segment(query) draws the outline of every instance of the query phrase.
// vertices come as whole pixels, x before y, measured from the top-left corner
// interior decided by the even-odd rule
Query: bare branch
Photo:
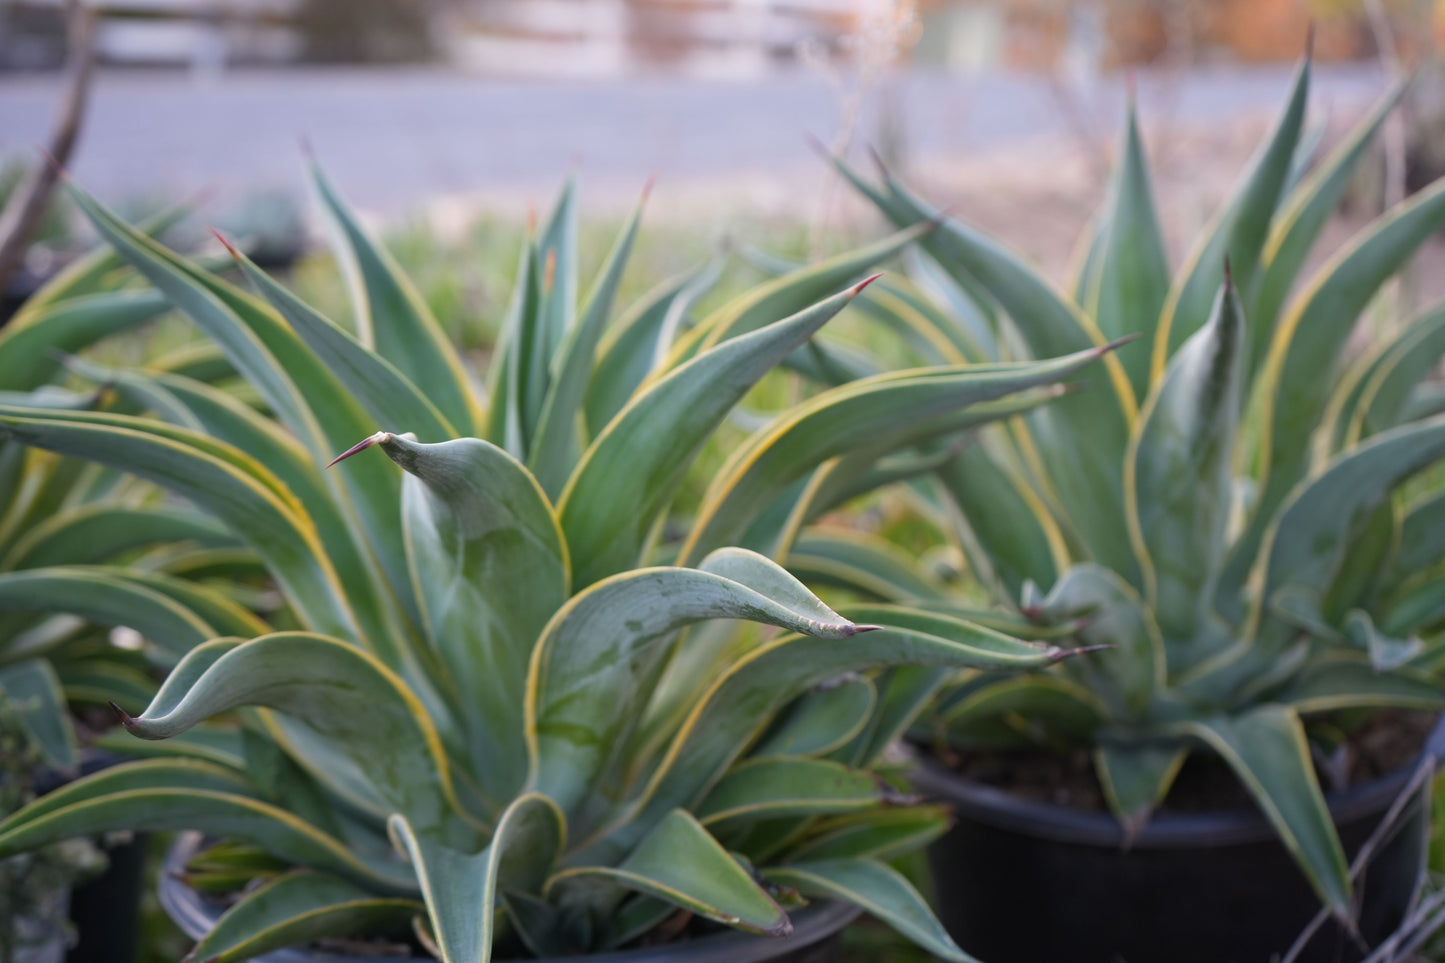
[[[73,152],[85,113],[95,60],[93,45],[95,15],[79,0],[68,0],[67,6],[69,50],[59,114],[47,148],[49,163],[36,163],[17,186],[0,215],[0,290],[4,290],[20,266],[31,238],[41,222],[56,185]]]

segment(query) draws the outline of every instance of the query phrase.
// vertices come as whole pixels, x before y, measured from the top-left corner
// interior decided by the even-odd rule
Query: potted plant
[[[860,904],[936,954],[963,960],[908,882],[884,862],[938,834],[944,814],[905,798],[878,774],[884,750],[917,709],[889,667],[919,665],[1013,671],[1043,666],[1070,653],[947,616],[902,609],[877,610],[878,627],[832,611],[764,555],[692,541],[682,550],[694,567],[637,565],[678,550],[653,544],[690,462],[741,397],[862,291],[864,270],[933,227],[926,225],[748,292],[676,339],[666,310],[637,310],[610,343],[602,338],[638,219],[634,215],[578,311],[574,215],[570,199],[526,250],[508,324],[493,360],[489,407],[413,291],[318,174],[318,183],[359,277],[355,334],[317,314],[238,255],[261,300],[167,252],[76,191],[77,201],[122,255],[219,344],[285,428],[227,404],[224,393],[185,379],[113,372],[113,382],[168,419],[0,407],[0,433],[10,440],[86,458],[151,480],[212,514],[255,552],[285,596],[284,631],[211,639],[186,654],[146,712],[123,720],[164,754],[59,789],[0,825],[0,854],[113,828],[192,827],[213,841],[181,852],[191,890],[257,881],[218,916],[199,895],[167,885],[177,916],[205,931],[197,956],[236,960],[319,939],[405,932],[448,963],[605,951],[677,934],[691,916],[774,936],[796,928],[822,940],[849,918],[835,909],[789,914],[801,898]],[[1092,347],[1065,359],[983,367],[931,367],[825,393],[744,443],[766,453],[705,540],[752,525],[797,480],[850,444],[897,430],[899,442],[1011,415],[1054,399],[1052,385],[1105,353]],[[683,959],[812,958],[807,947],[698,940],[678,950]],[[237,709],[242,728],[198,735],[202,721]],[[766,639],[718,619],[774,625],[791,633]],[[325,455],[365,436],[344,452],[330,477],[320,474]],[[660,366],[635,364],[637,343],[651,343]]]
[[[1385,706],[1436,712],[1440,708],[1441,501],[1407,499],[1408,480],[1445,455],[1445,425],[1414,392],[1445,349],[1445,312],[1434,309],[1355,359],[1345,343],[1378,290],[1445,221],[1445,184],[1438,183],[1382,215],[1292,293],[1302,265],[1399,88],[1312,171],[1302,142],[1309,62],[1299,69],[1286,110],[1233,194],[1172,278],[1152,199],[1145,154],[1131,108],[1107,204],[1090,229],[1067,294],[987,236],[951,219],[924,240],[933,282],[945,281],[964,329],[987,356],[1046,356],[1133,332],[1143,337],[1106,360],[1108,377],[1006,429],[989,429],[936,472],[971,571],[1010,616],[1109,652],[1020,679],[971,672],[938,689],[916,785],[958,807],[957,827],[931,851],[942,917],[965,949],[993,960],[1263,960],[1284,953],[1321,904],[1374,942],[1400,922],[1416,884],[1428,823],[1417,798],[1358,886],[1347,863],[1409,780],[1411,759],[1443,749],[1426,724],[1375,741],[1408,746],[1377,764],[1393,773],[1326,797],[1317,772],[1360,750],[1356,733]],[[898,226],[935,215],[885,171],[877,187],[840,162],[840,168]],[[927,579],[887,580],[891,556],[863,547],[842,563],[898,599],[927,596]],[[1298,959],[1349,959],[1356,945],[1348,924],[1321,935]],[[1035,797],[1094,799],[1110,813],[1021,797],[1031,780]],[[1169,812],[1169,800],[1206,812]],[[1228,800],[1231,771],[1241,801]]]

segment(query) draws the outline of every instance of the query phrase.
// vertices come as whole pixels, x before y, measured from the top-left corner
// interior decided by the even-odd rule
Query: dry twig
[[[68,38],[68,55],[59,114],[47,148],[49,163],[37,163],[16,187],[9,201],[0,213],[0,290],[4,290],[20,266],[31,238],[41,221],[62,171],[72,155],[85,113],[94,65],[93,35],[95,17],[80,0],[67,0]]]

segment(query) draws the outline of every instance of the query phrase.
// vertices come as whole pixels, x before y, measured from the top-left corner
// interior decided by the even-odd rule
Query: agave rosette
[[[1445,222],[1445,184],[1437,182],[1377,218],[1295,289],[1318,236],[1403,88],[1393,89],[1331,153],[1315,164],[1305,122],[1310,66],[1299,67],[1285,111],[1230,197],[1172,276],[1132,105],[1106,204],[1083,240],[1074,279],[1064,292],[990,237],[951,218],[919,242],[929,256],[917,267],[984,358],[1051,356],[1134,333],[1143,337],[1112,355],[1089,391],[976,435],[978,443],[936,459],[932,476],[971,570],[1011,619],[1027,618],[1051,635],[1109,650],[1025,677],[972,672],[933,689],[932,729],[958,745],[1017,745],[1061,738],[1090,745],[1108,804],[1130,832],[1138,831],[1166,794],[1188,753],[1201,750],[1222,756],[1253,795],[1328,907],[1347,914],[1352,885],[1314,768],[1302,716],[1362,708],[1440,708],[1438,629],[1445,623],[1445,532],[1440,495],[1409,500],[1407,481],[1445,455],[1439,390],[1423,380],[1445,350],[1445,311],[1433,308],[1357,358],[1346,341],[1382,287]],[[952,593],[877,539],[814,534],[779,556],[812,585],[815,576],[878,598],[958,612]],[[885,170],[877,185],[839,160],[838,168],[898,226],[938,216]]]
[[[201,329],[254,390],[266,414],[183,374],[84,369],[151,416],[0,407],[0,437],[134,474],[188,501],[227,527],[274,580],[286,603],[273,632],[258,635],[212,623],[214,637],[191,647],[147,710],[125,720],[159,755],[68,786],[0,824],[0,854],[107,829],[192,827],[222,841],[194,871],[209,883],[270,877],[235,904],[196,949],[204,959],[244,959],[280,945],[395,928],[412,918],[448,963],[485,961],[499,940],[512,952],[563,954],[623,945],[681,910],[761,934],[788,932],[786,905],[811,897],[853,900],[943,957],[963,959],[908,882],[885,862],[942,831],[944,814],[901,797],[876,772],[883,750],[916,712],[910,672],[1040,669],[1069,651],[947,615],[901,610],[837,614],[765,555],[734,546],[791,504],[815,468],[867,443],[877,462],[930,433],[945,435],[1052,401],[1057,383],[1105,353],[1093,345],[1062,359],[981,366],[942,365],[845,384],[770,422],[745,443],[749,461],[681,548],[659,538],[689,463],[747,391],[781,362],[806,363],[810,338],[865,288],[867,269],[933,229],[930,223],[762,285],[684,330],[678,323],[706,276],[664,283],[612,324],[613,302],[639,220],[631,217],[585,298],[578,299],[575,204],[569,187],[544,230],[528,241],[485,397],[414,291],[318,172],[316,180],[354,279],[355,324],[345,328],[318,314],[237,254],[257,297],[170,253],[76,190],[77,201],[123,258]],[[873,478],[874,463],[848,455],[853,488]],[[235,711],[242,732],[208,729],[204,720]],[[740,621],[783,630],[739,634]],[[329,454],[345,449],[346,461],[324,473]]]

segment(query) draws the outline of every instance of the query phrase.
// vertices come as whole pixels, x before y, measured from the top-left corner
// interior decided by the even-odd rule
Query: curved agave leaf
[[[715,284],[722,272],[722,261],[712,260],[691,271],[666,280],[653,289],[623,315],[603,338],[597,350],[597,360],[591,373],[585,401],[585,422],[590,435],[597,436],[622,409],[657,366],[662,364],[687,314],[698,299]]]
[[[594,367],[598,344],[611,316],[612,307],[630,254],[647,197],[646,193],[627,222],[599,274],[578,323],[566,332],[553,357],[551,383],[528,455],[527,464],[549,497],[556,498],[569,478],[582,449],[577,436],[577,425]],[[560,284],[554,288],[554,297],[560,300],[570,296]]]
[[[577,319],[578,268],[577,264],[578,230],[575,179],[569,175],[537,242],[538,263],[546,266],[540,309],[542,337],[539,355],[550,376],[559,348],[575,326]]]
[[[477,439],[459,439],[429,446],[388,434],[378,444],[409,475],[403,487],[402,511],[411,568],[429,642],[444,664],[460,717],[467,723],[467,746],[473,750],[473,769],[483,791],[495,799],[510,799],[527,779],[527,746],[519,728],[532,648],[550,617],[568,600],[568,557],[559,524],[535,478],[516,460],[496,446]]]
[[[0,610],[72,614],[101,625],[129,627],[170,652],[181,654],[221,633],[193,611],[167,595],[126,577],[124,570],[110,572],[103,568],[72,566],[54,566],[0,574]]]
[[[704,826],[735,820],[752,820],[804,815],[832,814],[872,808],[905,798],[874,774],[825,760],[793,758],[764,758],[745,761],[734,768],[709,791],[694,813]]]
[[[1376,291],[1445,220],[1445,184],[1444,180],[1384,215],[1318,272],[1319,280],[1301,295],[1276,332],[1261,378],[1264,406],[1259,447],[1262,453],[1260,493],[1249,527],[1237,543],[1221,586],[1227,597],[1237,589],[1263,537],[1264,530],[1295,484],[1308,473],[1310,438],[1322,414],[1339,353],[1350,330]]]
[[[1410,323],[1402,334],[1388,348],[1362,385],[1358,402],[1353,412],[1345,439],[1347,444],[1354,444],[1367,435],[1393,427],[1403,422],[1401,417],[1410,394],[1438,363],[1445,350],[1445,306],[1434,310]]]
[[[1171,286],[1165,246],[1154,206],[1148,164],[1139,131],[1135,104],[1128,107],[1122,145],[1110,189],[1111,199],[1097,256],[1098,262],[1091,297],[1084,304],[1105,337],[1111,339],[1137,333],[1152,339]],[[1149,385],[1149,357],[1143,345],[1119,355],[1138,399],[1147,396]]]
[[[782,714],[772,730],[750,753],[756,758],[779,757],[803,758],[824,755],[844,744],[860,732],[869,719],[877,701],[877,694],[873,682],[861,676],[847,676],[831,682],[801,696]]]
[[[69,720],[66,699],[54,669],[47,660],[36,658],[0,666],[0,700],[14,715],[46,763],[68,770],[76,764],[76,749],[75,736]]]
[[[345,880],[310,871],[290,871],[241,896],[195,946],[187,958],[212,963],[239,963],[285,947],[307,945],[328,937],[354,937],[403,932],[410,918],[425,909],[417,900],[380,897]]]
[[[548,798],[530,793],[514,800],[504,812],[488,845],[472,855],[453,848],[429,833],[416,830],[404,816],[394,816],[388,826],[397,846],[408,854],[424,897],[431,925],[444,963],[487,963],[491,958],[495,908],[504,891],[513,890],[528,894],[540,892],[565,843],[565,818]]]
[[[845,452],[861,441],[885,439],[898,448],[919,440],[913,432],[933,430],[931,419],[1023,390],[1057,382],[1106,353],[1107,347],[1044,362],[965,366],[888,373],[830,390],[789,410],[734,451],[706,493],[697,519],[679,557],[686,559],[731,542],[741,535],[758,510],[778,497],[791,484],[822,463]]]
[[[545,395],[548,357],[545,352],[546,327],[541,317],[543,277],[535,240],[529,236],[523,247],[512,297],[492,361],[489,423],[489,436],[498,439],[507,451],[520,459],[526,456]]]
[[[1258,803],[1324,903],[1341,919],[1350,911],[1351,884],[1345,856],[1315,776],[1303,727],[1294,711],[1284,706],[1266,704],[1236,715],[1183,723],[1180,732],[1199,738],[1228,763]]]
[[[0,331],[0,390],[27,391],[41,386],[61,368],[58,355],[77,352],[103,338],[129,330],[161,315],[170,307],[167,299],[158,292],[130,290],[95,294],[58,302],[34,312],[27,321],[17,316]]]
[[[311,179],[336,229],[338,257],[349,269],[357,327],[362,342],[392,363],[413,385],[425,386],[428,398],[458,432],[475,432],[479,415],[461,359],[438,323],[387,252],[371,240],[318,165],[310,165]]]
[[[858,906],[935,955],[957,963],[978,963],[973,958],[959,949],[933,915],[924,899],[900,873],[874,858],[841,858],[800,862],[784,866],[766,868],[765,874],[772,882],[793,887],[806,896],[842,900]]]
[[[375,891],[403,894],[413,889],[407,877],[388,862],[364,860],[350,846],[281,809],[255,798],[244,776],[231,769],[192,759],[157,759],[123,764],[66,785],[0,822],[0,858],[67,839],[116,831],[174,831],[179,828],[195,829],[211,835],[249,843],[294,865],[301,865],[343,876]]]
[[[0,433],[23,443],[95,461],[139,475],[188,499],[212,513],[265,558],[293,605],[315,628],[354,638],[358,633],[334,573],[311,525],[276,493],[277,482],[268,486],[236,467],[236,460],[224,461],[215,453],[223,447],[175,429],[163,430],[157,423],[116,418],[103,423],[92,424],[49,417],[41,418],[0,411]]]
[[[830,610],[783,570],[761,555],[733,549],[720,551],[704,560],[700,569],[662,568],[638,570],[604,580],[575,596],[552,617],[534,650],[527,688],[526,730],[532,763],[531,786],[555,800],[570,815],[583,800],[589,787],[621,742],[654,686],[670,649],[673,633],[689,624],[715,618],[746,619],[830,639],[848,638],[860,629]]]
[[[1226,207],[1217,215],[1212,230],[1203,237],[1182,271],[1162,315],[1154,347],[1152,366],[1156,382],[1174,351],[1207,322],[1215,290],[1218,266],[1227,260],[1231,264],[1241,291],[1254,291],[1255,279],[1276,210],[1282,198],[1303,125],[1307,105],[1312,63],[1307,56],[1297,69],[1288,103],[1266,144],[1262,147]],[[1251,343],[1262,343],[1251,337]],[[1272,319],[1260,318],[1256,323]]]
[[[174,577],[166,573],[95,565],[88,570],[101,575],[107,574],[149,589],[173,599],[207,623],[213,629],[211,638],[218,636],[246,637],[268,633],[271,629],[268,624],[225,594],[223,588],[213,588],[188,579]],[[86,568],[77,566],[82,572]]]
[[[567,914],[592,914],[615,907],[627,889],[645,894],[738,929],[773,936],[787,935],[793,928],[786,914],[745,868],[725,850],[691,814],[679,808],[667,814],[615,867],[583,865],[562,870],[547,881],[545,894]]]
[[[235,538],[210,518],[193,511],[171,506],[138,507],[102,502],[81,504],[52,516],[36,526],[14,544],[0,562],[0,570],[11,570],[67,563],[90,563],[102,561],[134,549],[160,543],[191,542],[207,546],[230,546],[236,544]]]
[[[559,500],[558,511],[573,560],[574,586],[583,587],[635,564],[654,520],[672,499],[696,451],[743,395],[772,368],[848,304],[866,281],[793,316],[732,339],[688,362],[638,394],[591,444]]]
[[[1275,695],[1276,700],[1302,714],[1357,708],[1397,707],[1426,710],[1439,709],[1445,700],[1437,679],[1425,673],[1394,668],[1390,671],[1381,671],[1369,662],[1356,657],[1342,656],[1319,661],[1303,670]]]
[[[1262,256],[1264,266],[1256,280],[1254,290],[1246,292],[1248,304],[1246,316],[1251,320],[1249,358],[1250,381],[1262,362],[1280,312],[1316,239],[1344,193],[1360,160],[1366,155],[1376,134],[1409,85],[1402,81],[1394,86],[1375,107],[1290,196],[1284,208],[1278,214]]]
[[[1308,589],[1330,583],[1359,532],[1393,488],[1415,472],[1445,456],[1445,418],[1437,418],[1383,432],[1334,461],[1323,474],[1302,487],[1281,512],[1270,533],[1262,562],[1262,599],[1269,599],[1282,589],[1293,586]],[[1264,606],[1256,604],[1252,617],[1267,651],[1276,653],[1288,638],[1276,623],[1260,622]]]
[[[1239,422],[1243,391],[1244,318],[1228,270],[1209,319],[1174,355],[1155,392],[1149,398],[1134,432],[1125,463],[1126,517],[1144,578],[1144,595],[1166,638],[1192,639],[1209,609],[1209,593],[1224,555],[1226,530],[1233,492],[1231,457]]]
[[[162,739],[185,730],[214,715],[246,705],[273,708],[306,725],[353,762],[364,773],[376,795],[423,832],[439,834],[448,839],[470,836],[451,784],[450,769],[434,724],[406,685],[375,659],[339,640],[304,632],[279,632],[242,643],[217,656],[214,652],[195,653],[181,663],[145,714],[123,719],[126,729],[145,739]]]
[[[307,305],[255,265],[251,260],[228,244],[228,248],[253,286],[291,326],[325,365],[378,423],[415,432],[424,441],[443,441],[456,436],[457,432],[426,395],[388,360],[362,343],[348,332]]]

